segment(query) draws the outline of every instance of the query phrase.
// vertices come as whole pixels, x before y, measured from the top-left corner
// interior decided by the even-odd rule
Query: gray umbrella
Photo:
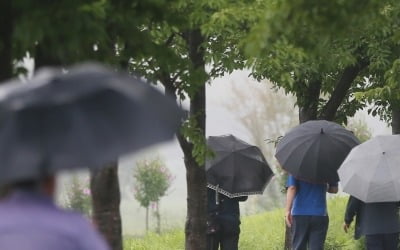
[[[209,159],[206,163],[206,172],[208,187],[226,195],[230,198],[255,194],[262,194],[266,186],[272,177],[273,173],[265,159],[261,151],[258,147],[251,145],[231,135],[224,135],[222,136],[210,136],[207,141],[208,146],[212,149],[215,154],[215,158]]]
[[[400,135],[388,135],[384,136],[377,136],[353,148],[341,166],[338,171],[343,191],[352,195],[365,202],[395,202],[400,201],[400,156],[399,152],[400,144]]]
[[[287,171],[295,177],[313,182],[335,182],[339,180],[337,170],[347,155],[353,147],[360,143],[353,133],[336,123],[323,120],[315,120],[303,123],[295,127],[286,134],[278,143],[275,156],[278,160],[283,169]]]
[[[37,178],[45,174],[53,173],[61,169],[84,167],[96,167],[121,156],[157,142],[172,139],[180,123],[182,112],[178,107],[175,102],[167,98],[148,84],[139,79],[123,73],[119,73],[96,64],[83,64],[69,69],[67,75],[56,69],[45,69],[41,71],[32,79],[25,83],[14,81],[3,83],[0,90],[0,183],[3,184],[17,180]]]

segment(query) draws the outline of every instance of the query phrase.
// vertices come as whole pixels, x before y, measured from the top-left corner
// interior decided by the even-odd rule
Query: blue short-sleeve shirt
[[[306,215],[323,216],[327,216],[326,193],[328,185],[326,184],[320,184],[312,183],[304,181],[297,179],[290,174],[287,181],[287,187],[294,186],[296,187],[296,195],[293,202],[292,211],[292,215]],[[331,183],[330,186],[337,186],[337,183]]]

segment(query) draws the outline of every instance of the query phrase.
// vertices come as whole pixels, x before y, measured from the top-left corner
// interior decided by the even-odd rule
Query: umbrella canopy
[[[338,171],[343,191],[348,193],[365,202],[391,202],[400,201],[400,156],[399,152],[400,144],[400,135],[389,135],[385,136],[378,136],[367,141],[352,149]]]
[[[330,182],[336,182],[339,180],[337,170],[347,155],[353,147],[360,143],[353,133],[336,123],[323,120],[314,120],[300,124],[289,131],[278,143],[275,156],[278,160],[283,169],[284,169],[297,178],[319,183]]]
[[[96,64],[82,64],[69,69],[67,75],[59,69],[43,69],[32,79],[25,83],[14,80],[1,84],[0,92],[0,185],[18,180],[39,178],[45,174],[51,174],[61,169],[83,167],[95,167],[116,159],[120,156],[134,151],[157,142],[172,139],[180,123],[182,112],[174,102],[142,80],[123,73],[119,73]]]
[[[273,173],[265,159],[261,151],[258,147],[251,145],[231,135],[224,135],[222,136],[212,136],[208,137],[207,144],[215,152],[215,157],[206,161],[206,172],[208,187],[226,195],[230,198],[255,194],[262,194],[266,186],[272,177]]]

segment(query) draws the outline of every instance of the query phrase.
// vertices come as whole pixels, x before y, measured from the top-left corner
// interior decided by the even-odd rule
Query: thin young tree
[[[146,233],[149,229],[149,212],[151,204],[155,204],[156,208],[155,214],[157,221],[157,225],[156,232],[159,233],[161,232],[161,218],[159,208],[159,203],[161,198],[167,194],[167,190],[169,189],[171,185],[173,180],[173,176],[160,158],[155,158],[148,160],[142,160],[137,162],[133,174],[135,180],[134,189],[134,198],[138,201],[140,205],[146,209],[146,215],[145,219],[146,225]]]

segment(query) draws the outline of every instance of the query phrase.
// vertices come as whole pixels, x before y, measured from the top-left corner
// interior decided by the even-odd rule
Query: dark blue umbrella
[[[167,98],[161,93],[139,78],[123,73],[117,72],[96,64],[84,64],[68,69],[68,73],[64,73],[59,69],[46,69],[39,71],[35,77],[24,84],[16,80],[4,83],[0,88],[0,184],[27,179],[34,179],[63,169],[100,166],[123,155],[161,141],[172,139],[179,126],[183,113],[173,100]]]
[[[352,148],[359,144],[359,140],[355,137],[353,133],[336,123],[323,120],[314,120],[300,124],[289,131],[278,143],[275,156],[282,167],[284,169],[295,177],[313,182],[335,182],[339,180],[337,171],[340,166]]]

